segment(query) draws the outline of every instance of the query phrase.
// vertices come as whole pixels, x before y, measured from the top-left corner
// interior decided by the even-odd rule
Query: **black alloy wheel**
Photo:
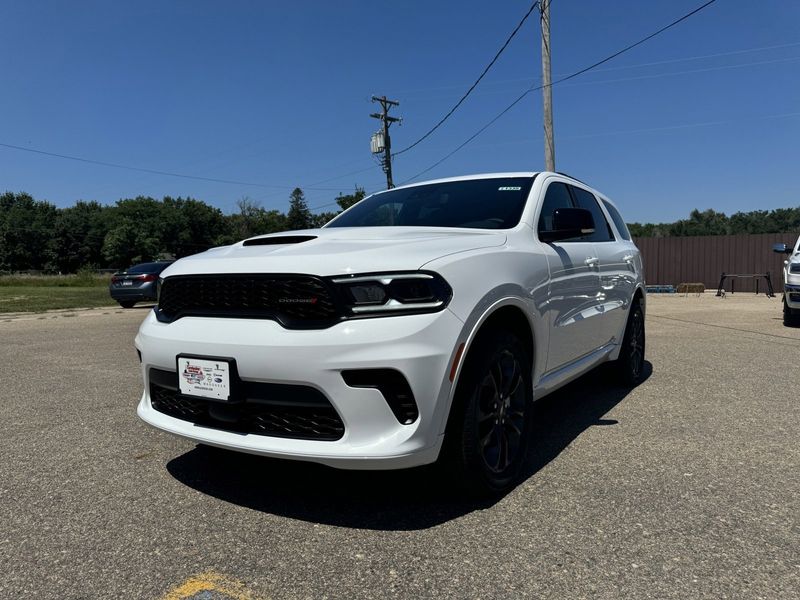
[[[631,307],[629,314],[618,360],[616,362],[618,378],[623,385],[634,386],[641,382],[644,373],[646,338],[645,331],[645,318],[640,301],[636,300]]]
[[[525,387],[521,373],[522,368],[516,356],[509,349],[504,349],[493,357],[492,362],[477,390],[477,418],[478,436],[482,457],[487,468],[494,473],[501,473],[506,470],[517,455],[521,444],[523,430],[525,426],[525,406],[526,400]]]
[[[531,430],[532,396],[531,376],[532,364],[520,340],[513,333],[502,331],[487,331],[476,340],[465,362],[457,390],[446,437],[443,458],[451,473],[468,492],[478,497],[507,491],[516,481],[523,469]]]

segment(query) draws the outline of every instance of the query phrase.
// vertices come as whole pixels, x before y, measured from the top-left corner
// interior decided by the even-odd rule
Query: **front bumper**
[[[311,461],[341,468],[362,469],[387,469],[411,467],[436,461],[441,446],[452,387],[448,377],[456,349],[461,340],[463,323],[448,309],[437,313],[346,321],[322,330],[287,330],[272,320],[185,317],[169,324],[159,322],[152,312],[142,323],[135,343],[142,356],[142,371],[145,387],[137,412],[144,421],[158,428],[202,443],[262,455]],[[302,385],[317,389],[329,400],[344,424],[344,434],[336,441],[297,439],[221,430],[169,416],[153,408],[150,396],[150,370],[175,371],[177,354],[232,357],[242,381]],[[409,425],[401,424],[378,389],[348,387],[341,376],[343,369],[397,369],[407,379],[417,403],[420,415]]]
[[[784,284],[784,296],[788,307],[796,310],[800,310],[800,284],[788,284]]]

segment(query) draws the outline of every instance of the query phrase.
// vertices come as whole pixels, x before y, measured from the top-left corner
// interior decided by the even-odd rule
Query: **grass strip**
[[[100,287],[96,286],[92,287],[27,285],[21,286],[0,285],[0,313],[21,312],[39,312],[58,309],[85,308],[111,306],[116,306],[116,302],[110,297],[107,286]]]
[[[71,287],[86,288],[90,287],[107,288],[110,281],[111,275],[98,275],[91,273],[80,273],[69,275],[8,275],[0,276],[0,288],[7,287]]]

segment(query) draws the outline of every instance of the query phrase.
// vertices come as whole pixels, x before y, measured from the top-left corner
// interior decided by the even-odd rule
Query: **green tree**
[[[290,195],[290,205],[286,220],[286,226],[287,230],[298,230],[311,228],[313,225],[313,217],[305,199],[303,191],[299,188],[295,188]]]
[[[701,211],[695,209],[691,211],[689,219],[677,221],[670,226],[670,235],[677,236],[725,235],[729,231],[727,215],[717,212],[712,209]]]
[[[179,198],[165,197],[162,201],[161,209],[163,225],[161,250],[174,257],[179,258],[200,252],[219,244],[227,239],[229,224],[220,210],[205,203],[191,198]]]
[[[344,195],[340,193],[336,200],[337,203],[342,210],[345,210],[363,199],[366,195],[365,189],[356,185],[355,187],[355,191],[351,194]]]
[[[54,226],[53,236],[49,243],[51,269],[63,273],[75,273],[82,267],[90,265],[102,266],[106,261],[102,251],[104,240],[108,229],[107,216],[109,209],[94,201],[79,201],[73,206],[59,210]]]
[[[13,271],[34,269],[41,270],[46,268],[52,256],[48,250],[50,241],[53,237],[55,224],[58,212],[55,206],[47,202],[34,200],[29,194],[7,192],[0,196],[0,269]]]
[[[237,241],[258,235],[262,235],[286,230],[286,216],[278,210],[265,210],[256,202],[246,196],[236,202],[239,211],[226,217],[228,233],[226,239],[219,238],[217,243],[233,243]]]
[[[340,212],[325,212],[312,215],[312,218],[310,227],[315,228],[320,228],[326,224],[340,213]]]
[[[688,218],[671,223],[651,224],[630,223],[629,228],[634,237],[696,236],[707,235],[783,233],[800,231],[800,207],[774,209],[770,211],[758,210],[747,212],[738,212],[728,217],[723,213],[708,209],[704,211],[692,210]]]
[[[164,240],[165,228],[163,203],[153,198],[140,196],[136,198],[120,200],[109,211],[109,230],[104,239],[103,254],[111,266],[117,268],[128,267],[131,263],[154,260],[165,250]]]
[[[126,221],[119,224],[110,230],[105,237],[102,251],[107,263],[116,268],[123,268],[139,261],[141,257],[137,242],[137,232],[135,227],[130,222]]]

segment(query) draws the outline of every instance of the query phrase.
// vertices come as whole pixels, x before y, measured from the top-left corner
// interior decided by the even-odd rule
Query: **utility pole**
[[[373,154],[383,154],[381,164],[387,178],[387,190],[394,187],[392,176],[391,153],[391,144],[389,132],[389,128],[392,123],[400,121],[401,119],[388,116],[389,111],[392,106],[399,106],[399,102],[387,99],[385,96],[380,97],[372,96],[372,102],[379,102],[382,108],[382,113],[372,113],[370,116],[382,121],[382,130],[381,130],[372,135],[371,150]]]
[[[541,53],[542,57],[543,87],[544,146],[545,152],[545,170],[550,171],[555,171],[555,153],[553,127],[552,104],[551,63],[550,36],[550,0],[540,0],[540,19],[542,39]]]

